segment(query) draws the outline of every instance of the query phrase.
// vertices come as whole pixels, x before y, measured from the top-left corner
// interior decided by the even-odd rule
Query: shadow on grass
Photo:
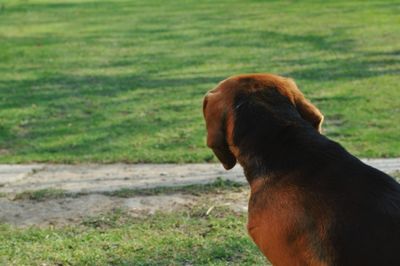
[[[400,59],[396,58],[386,59],[381,59],[368,55],[368,53],[361,53],[353,58],[348,58],[329,60],[324,62],[325,66],[314,66],[319,64],[319,61],[297,60],[288,60],[287,63],[294,65],[301,66],[301,69],[288,72],[288,76],[294,77],[300,79],[314,81],[326,81],[351,80],[374,77],[388,75],[400,75]]]
[[[174,89],[181,87],[189,87],[200,84],[211,83],[215,84],[226,77],[203,76],[183,78],[152,78],[141,75],[101,76],[102,75],[84,76],[77,76],[55,75],[32,80],[16,80],[0,81],[0,96],[3,100],[0,104],[0,108],[12,108],[28,106],[44,103],[50,105],[57,103],[59,101],[64,102],[70,98],[79,97],[114,97],[125,92],[131,92],[141,88],[147,90],[153,89],[155,94],[160,90],[164,91]],[[68,103],[68,106],[74,108],[81,108],[80,103]]]
[[[113,140],[129,135],[144,134],[153,136],[164,129],[172,128],[177,125],[192,123],[191,118],[180,114],[194,108],[189,102],[168,102],[167,98],[176,101],[176,97],[189,99],[193,97],[200,99],[204,94],[204,90],[195,90],[199,84],[215,84],[224,77],[205,77],[201,76],[184,78],[149,78],[145,76],[88,76],[78,77],[58,75],[40,78],[35,80],[18,80],[0,81],[0,108],[14,110],[29,110],[22,114],[15,124],[10,126],[9,121],[0,121],[0,135],[2,139],[0,147],[17,149],[19,154],[30,153],[52,154],[61,153],[75,155],[82,155],[99,152],[106,153],[112,150],[112,146],[106,144]],[[176,139],[172,136],[162,141],[158,145],[186,141],[188,137],[183,129],[178,132],[182,138]],[[60,137],[60,143],[51,147],[39,147],[31,146],[48,139]],[[77,138],[72,145],[70,141],[63,142],[62,138]],[[202,110],[199,104],[198,109]]]

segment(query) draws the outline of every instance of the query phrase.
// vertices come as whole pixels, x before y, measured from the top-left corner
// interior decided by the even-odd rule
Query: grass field
[[[214,160],[212,154],[205,146],[205,132],[201,112],[203,94],[221,80],[233,74],[255,72],[271,72],[293,77],[304,92],[326,115],[325,131],[328,136],[340,142],[356,155],[367,157],[400,156],[400,90],[399,86],[400,62],[400,5],[392,1],[217,1],[92,1],[21,0],[0,2],[0,163],[17,163],[39,161],[76,163],[81,162],[205,162]]]

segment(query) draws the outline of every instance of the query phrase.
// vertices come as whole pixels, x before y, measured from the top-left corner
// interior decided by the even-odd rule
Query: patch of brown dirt
[[[56,199],[50,199],[42,201],[24,200],[12,200],[5,197],[0,198],[0,222],[9,224],[20,227],[35,226],[60,226],[80,223],[86,218],[109,212],[116,209],[120,209],[128,213],[133,216],[150,215],[157,211],[168,212],[175,211],[179,209],[189,207],[199,202],[206,202],[210,205],[211,211],[214,207],[221,206],[226,206],[237,212],[247,211],[247,206],[248,190],[243,190],[236,192],[227,192],[215,194],[208,193],[200,195],[185,194],[181,193],[163,195],[141,196],[136,196],[128,198],[113,197],[100,194],[92,194],[75,197],[68,197]]]

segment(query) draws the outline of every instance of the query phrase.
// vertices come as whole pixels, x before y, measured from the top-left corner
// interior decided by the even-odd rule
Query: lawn
[[[61,163],[96,162],[204,162],[215,160],[212,154],[205,146],[205,133],[201,110],[203,95],[221,80],[233,74],[255,72],[270,72],[292,77],[309,98],[319,107],[326,116],[325,133],[357,155],[365,157],[385,157],[400,156],[400,90],[399,85],[400,61],[400,5],[392,1],[217,1],[94,1],[22,0],[0,2],[0,163],[53,162]]]

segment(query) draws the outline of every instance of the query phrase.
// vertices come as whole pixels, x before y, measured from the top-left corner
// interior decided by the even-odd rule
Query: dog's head
[[[207,144],[227,170],[235,166],[237,157],[239,152],[233,141],[234,119],[234,105],[235,97],[242,92],[248,95],[254,92],[259,92],[265,90],[275,89],[281,95],[287,98],[303,119],[311,124],[316,130],[321,131],[321,125],[323,121],[323,116],[319,110],[307,100],[297,87],[293,80],[270,74],[253,74],[251,75],[243,75],[231,77],[219,83],[217,87],[209,91],[205,97],[203,104],[203,113],[206,121],[207,135]]]

